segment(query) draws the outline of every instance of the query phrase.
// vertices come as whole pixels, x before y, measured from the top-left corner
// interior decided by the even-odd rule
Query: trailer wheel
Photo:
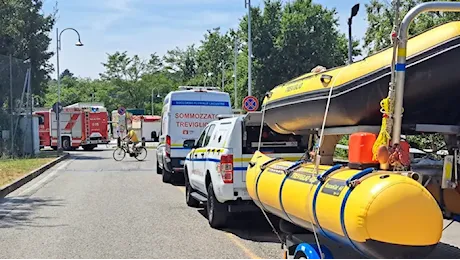
[[[70,138],[68,137],[63,137],[62,140],[62,146],[63,150],[66,150],[67,151],[71,149],[71,145]]]
[[[219,228],[223,227],[226,223],[228,212],[226,205],[221,203],[216,199],[215,194],[213,190],[213,187],[212,182],[210,182],[208,188],[207,210],[208,221],[210,226],[213,228]]]
[[[300,252],[298,252],[294,257],[294,259],[308,259],[306,255],[304,253]]]
[[[296,250],[294,254],[294,259],[333,259],[333,256],[331,252],[326,246],[322,245],[321,246],[321,251],[325,257],[321,257],[321,255],[317,245],[312,243],[311,244],[305,243],[300,243],[296,248]]]

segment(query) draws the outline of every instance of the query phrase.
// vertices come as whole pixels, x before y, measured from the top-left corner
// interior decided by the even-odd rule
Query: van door
[[[171,107],[169,128],[169,134],[171,137],[171,158],[174,158],[178,160],[183,160],[190,151],[191,150],[183,148],[183,141],[189,139],[198,139],[202,130],[207,125],[202,123],[200,117],[201,113],[200,98],[200,93],[196,92],[187,92],[185,93],[174,93],[171,97]]]
[[[209,127],[203,142],[203,150],[201,154],[201,156],[204,152],[204,157],[205,159],[202,164],[203,166],[202,170],[203,174],[203,176],[206,176],[207,170],[209,166],[212,169],[209,170],[213,170],[212,168],[216,169],[214,166],[216,163],[216,159],[213,159],[212,152],[209,150],[211,150],[211,146],[209,146],[211,138],[211,136],[213,136],[216,125],[212,123]],[[207,188],[205,182],[201,182],[202,187],[201,188],[205,191],[207,191]]]
[[[201,182],[203,182],[205,176],[203,175],[204,163],[205,160],[204,155],[202,157],[201,152],[203,144],[207,131],[210,128],[206,127],[202,132],[199,138],[196,143],[196,148],[192,149],[190,153],[191,169],[189,169],[190,173],[189,176],[189,180],[193,187],[203,192],[201,189],[202,187]]]

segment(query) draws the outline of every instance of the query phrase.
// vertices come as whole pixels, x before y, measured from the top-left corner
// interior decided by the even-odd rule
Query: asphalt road
[[[117,162],[112,159],[112,150],[104,145],[92,152],[74,151],[70,159],[60,163],[34,180],[9,195],[0,202],[0,250],[2,258],[282,258],[282,253],[278,240],[261,214],[242,215],[234,217],[229,228],[225,230],[217,230],[210,228],[202,210],[187,207],[184,198],[184,187],[161,183],[161,176],[155,173],[154,150],[150,149],[146,162],[139,162],[127,156],[123,162]],[[455,224],[447,229],[443,241],[450,244],[441,244],[431,258],[460,258],[460,249],[451,245],[460,242],[460,226]],[[346,248],[334,245],[321,238],[321,240],[330,246],[336,258],[360,258],[357,254]]]

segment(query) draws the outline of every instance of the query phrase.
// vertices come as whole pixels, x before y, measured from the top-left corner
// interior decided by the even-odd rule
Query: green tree
[[[74,74],[69,71],[70,70],[66,69],[61,73],[60,77],[61,79],[65,77],[75,78]]]
[[[364,39],[364,46],[368,53],[371,54],[391,46],[390,35],[395,25],[394,16],[395,18],[395,11],[394,7],[378,0],[373,0],[368,4],[366,4],[367,18],[369,25],[366,31]],[[419,15],[412,23],[409,29],[409,37],[426,31],[434,27],[451,21],[460,20],[460,14],[451,12],[432,12]],[[442,149],[445,145],[442,135],[436,134],[426,134],[428,135],[408,136],[407,139],[411,146],[421,149],[430,149],[435,150]],[[410,9],[421,3],[431,1],[425,0],[400,0],[401,5],[400,12],[400,21],[405,16]]]
[[[149,89],[146,83],[141,79],[145,75],[158,73],[161,68],[161,61],[156,54],[152,54],[149,60],[141,59],[137,54],[130,58],[125,50],[125,52],[117,52],[113,54],[108,54],[107,61],[108,62],[102,63],[106,69],[104,73],[101,73],[101,79],[110,82],[114,87],[114,91],[113,98],[123,101],[124,106],[132,108],[144,108],[149,96]]]
[[[209,30],[205,34],[198,51],[197,60],[198,65],[197,70],[198,75],[204,75],[211,73],[209,78],[206,81],[208,86],[221,87],[222,77],[222,71],[229,67],[232,63],[232,48],[231,39],[229,33],[225,34],[221,34],[220,28],[216,28]]]
[[[332,67],[343,65],[347,59],[347,41],[345,35],[339,32],[337,14],[335,9],[330,10],[309,0],[297,0],[283,4],[278,0],[266,0],[263,11],[255,6],[251,11],[251,25],[254,31],[253,36],[254,92],[260,99],[268,91],[277,85],[308,72],[317,65]],[[247,42],[247,16],[244,16],[240,24],[240,36]],[[354,41],[353,55],[359,55],[358,42]]]
[[[34,94],[43,94],[45,83],[53,69],[49,61],[53,54],[49,49],[51,38],[48,36],[54,26],[56,10],[51,14],[47,15],[43,13],[43,0],[2,0],[0,3],[0,55],[11,55],[19,59],[26,60],[30,59],[32,71],[32,83]],[[5,89],[0,89],[4,93]]]
[[[368,54],[372,54],[388,47],[390,47],[391,43],[390,35],[393,30],[395,23],[394,19],[395,15],[395,10],[393,6],[387,4],[387,1],[373,0],[370,3],[365,5],[366,7],[368,25],[364,39],[364,46]],[[460,20],[460,14],[451,12],[432,12],[419,15],[413,22],[409,28],[409,37],[423,32],[429,29],[444,23],[456,20]],[[423,2],[432,2],[427,0],[400,0],[401,5],[400,10],[400,21],[405,16],[410,9]]]
[[[265,1],[265,6],[263,12],[258,6],[251,9],[251,26],[253,29],[252,37],[253,45],[253,79],[254,93],[260,97],[267,91],[282,82],[281,81],[280,77],[283,72],[281,66],[281,50],[277,44],[277,41],[281,34],[281,21],[283,13],[282,5],[280,1]],[[246,43],[248,39],[247,30],[248,25],[247,16],[245,16],[240,23],[240,36]],[[245,48],[246,52],[245,58],[247,64],[247,48]]]
[[[194,45],[192,45],[183,50],[177,47],[175,49],[167,51],[166,55],[163,58],[165,64],[164,69],[168,71],[173,78],[180,81],[184,83],[194,79],[197,75],[198,66],[197,61],[197,50]]]

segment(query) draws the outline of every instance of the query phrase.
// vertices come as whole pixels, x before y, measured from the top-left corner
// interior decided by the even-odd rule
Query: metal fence
[[[18,59],[11,56],[0,55],[0,142],[0,157],[20,157],[34,154],[37,150],[38,145],[38,118],[32,117],[32,103],[31,72],[30,61]]]

